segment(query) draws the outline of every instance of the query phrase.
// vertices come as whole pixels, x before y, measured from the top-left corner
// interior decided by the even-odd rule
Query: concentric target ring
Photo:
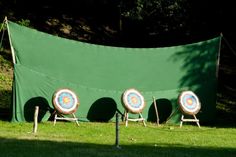
[[[74,92],[69,89],[65,89],[67,88],[63,89],[60,89],[55,92],[53,96],[53,104],[56,110],[61,113],[64,114],[71,114],[75,112],[76,112],[77,108],[78,108],[79,102],[77,96]]]
[[[138,90],[131,88],[133,89],[127,89],[122,95],[122,103],[124,108],[128,111],[135,114],[137,113],[141,113],[145,106],[145,103],[144,98]]]
[[[183,113],[191,115],[194,115],[198,113],[201,107],[200,101],[199,100],[195,93],[194,93],[191,91],[183,91],[179,96],[178,100],[179,102],[180,108]]]

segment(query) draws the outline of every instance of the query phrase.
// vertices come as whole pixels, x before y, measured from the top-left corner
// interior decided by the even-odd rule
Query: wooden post
[[[9,40],[11,51],[12,56],[13,64],[16,64],[16,58],[15,60],[16,55],[15,57],[15,51],[12,45],[11,34],[10,33],[12,32],[10,32],[7,18],[5,16],[5,20],[7,28],[8,32],[7,30],[8,34]]]
[[[156,115],[157,120],[157,124],[159,127],[159,116],[157,108],[156,101],[155,97],[153,95],[153,101]]]
[[[37,133],[38,123],[38,118],[39,106],[35,106],[34,120],[33,131],[33,133]]]

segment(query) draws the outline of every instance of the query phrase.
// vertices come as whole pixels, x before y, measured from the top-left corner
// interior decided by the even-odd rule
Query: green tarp
[[[8,22],[8,29],[15,59],[14,70],[13,95],[12,112],[12,121],[33,121],[34,107],[39,105],[40,111],[39,116],[41,121],[47,121],[54,109],[52,103],[52,97],[55,91],[61,88],[68,88],[72,90],[77,94],[80,104],[75,114],[80,120],[99,121],[108,121],[113,120],[116,111],[123,113],[124,109],[121,102],[121,95],[127,89],[134,88],[140,91],[144,97],[146,102],[146,106],[142,113],[145,119],[149,121],[155,121],[156,117],[153,102],[153,97],[156,98],[157,105],[161,122],[178,123],[180,116],[180,111],[178,111],[178,96],[182,90],[193,90],[198,96],[202,105],[201,111],[196,115],[201,121],[210,122],[215,118],[216,94],[216,66],[220,43],[221,36],[212,39],[191,44],[170,47],[154,48],[128,48],[105,46],[92,44],[61,38],[19,25],[13,22]],[[135,118],[138,115],[130,115]]]

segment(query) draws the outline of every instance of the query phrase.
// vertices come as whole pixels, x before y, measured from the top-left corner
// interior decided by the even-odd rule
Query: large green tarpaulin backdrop
[[[142,113],[145,119],[154,122],[156,118],[153,102],[153,97],[156,97],[157,106],[161,122],[178,123],[181,114],[178,108],[178,96],[182,90],[191,90],[196,93],[200,100],[202,105],[201,110],[197,115],[201,122],[210,122],[215,118],[216,96],[216,89],[217,81],[216,77],[217,69],[217,59],[220,43],[221,36],[212,39],[191,44],[177,46],[156,48],[128,48],[105,46],[86,43],[65,39],[22,26],[8,20],[8,30],[15,60],[14,69],[13,96],[12,111],[12,121],[32,121],[34,113],[35,106],[39,106],[39,115],[40,121],[47,121],[53,112],[52,97],[55,91],[61,88],[69,88],[77,94],[80,104],[75,114],[80,120],[91,121],[107,121],[114,120],[114,116],[116,111],[123,113],[124,109],[121,102],[121,95],[127,89],[134,88],[140,91],[144,97],[146,102],[146,106]],[[130,116],[135,118],[138,116],[134,114]]]

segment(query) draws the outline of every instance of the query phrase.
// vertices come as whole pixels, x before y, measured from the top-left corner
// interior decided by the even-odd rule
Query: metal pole
[[[115,144],[116,148],[120,148],[119,143],[119,113],[116,113],[116,139]]]

